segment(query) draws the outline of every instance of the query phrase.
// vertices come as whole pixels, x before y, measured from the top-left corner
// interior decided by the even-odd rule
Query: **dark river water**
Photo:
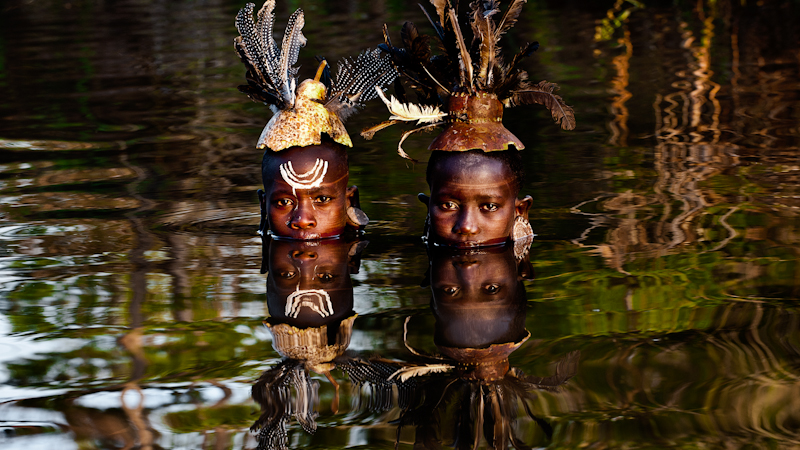
[[[524,65],[532,80],[558,82],[563,99],[574,108],[578,128],[562,132],[543,107],[510,108],[503,122],[526,144],[524,193],[534,197],[530,220],[536,234],[526,280],[517,281],[514,257],[502,252],[428,256],[420,238],[426,212],[415,196],[426,191],[424,150],[432,135],[416,134],[403,147],[422,162],[413,165],[395,155],[401,129],[388,129],[366,142],[357,131],[387,118],[385,107],[377,102],[347,122],[355,145],[350,151],[351,183],[359,185],[361,206],[372,219],[361,244],[263,247],[257,231],[261,152],[253,146],[271,113],[237,91],[245,72],[233,49],[234,18],[243,0],[5,0],[0,9],[0,449],[114,449],[395,448],[440,447],[770,449],[800,447],[800,28],[800,2],[767,0],[631,1],[528,1],[518,25],[505,38],[510,49],[536,39],[542,46]],[[428,29],[416,2],[399,0],[355,1],[278,1],[276,28],[298,7],[305,9],[307,46],[300,53],[300,78],[313,77],[316,54],[334,61],[380,43],[385,22],[395,38],[406,19]],[[268,297],[268,289],[281,289],[282,257],[299,252],[330,261],[337,291],[332,308],[345,313],[319,336],[336,339],[329,358],[309,346],[301,356],[284,357],[292,331],[262,322],[288,310]],[[494,275],[507,294],[502,302],[467,306],[436,297],[436,283],[456,277],[467,291]],[[490,339],[510,344],[489,348],[508,357],[508,365],[464,363],[451,341]],[[394,371],[433,362],[452,368],[402,380]],[[483,376],[488,369],[501,370],[505,377]]]

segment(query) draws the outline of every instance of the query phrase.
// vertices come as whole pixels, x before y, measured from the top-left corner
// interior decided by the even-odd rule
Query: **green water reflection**
[[[525,65],[532,79],[556,82],[576,114],[578,129],[563,133],[544,110],[525,108],[507,110],[504,124],[526,144],[524,194],[533,195],[532,225],[538,235],[529,254],[536,278],[525,282],[525,328],[532,336],[509,356],[509,365],[531,376],[551,377],[565,356],[580,353],[576,374],[557,390],[533,390],[530,411],[553,428],[550,438],[518,403],[514,433],[526,446],[554,448],[796,448],[800,416],[798,318],[800,171],[800,5],[793,1],[652,1],[550,2],[530,0],[507,42],[512,48],[537,39],[542,47]],[[256,448],[259,440],[249,430],[262,410],[249,391],[261,375],[283,361],[262,321],[269,315],[256,198],[261,154],[252,147],[270,113],[235,91],[244,74],[231,45],[239,2],[143,0],[122,2],[11,0],[0,6],[0,424],[2,448]],[[345,356],[356,362],[383,361],[391,368],[426,362],[417,354],[438,354],[431,289],[423,286],[431,263],[419,238],[426,213],[415,194],[427,191],[423,163],[410,165],[395,155],[400,130],[389,129],[367,142],[355,136],[350,158],[352,183],[359,185],[362,207],[371,219],[357,272],[350,273],[356,318]],[[289,448],[394,448],[403,405],[399,393],[375,390],[338,367],[330,373],[340,386],[338,412],[331,412],[336,390],[324,375],[311,372],[308,378],[319,385],[315,434],[309,434],[294,420],[286,425]],[[279,17],[303,6],[309,46],[301,52],[301,77],[310,77],[316,53],[334,60],[380,42],[383,22],[396,34],[406,19],[424,28],[425,19],[414,2],[303,1],[278,4]],[[387,114],[375,103],[347,123],[351,132],[379,122]],[[399,434],[400,448],[436,442],[406,425]],[[430,135],[410,137],[403,147],[422,161]],[[452,428],[441,427],[440,445],[452,445]],[[450,406],[442,420],[454,418],[458,408]]]

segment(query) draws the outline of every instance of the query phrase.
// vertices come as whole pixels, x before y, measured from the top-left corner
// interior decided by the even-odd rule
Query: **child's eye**
[[[486,293],[493,295],[498,293],[501,289],[500,285],[495,283],[491,283],[484,286],[483,289]]]
[[[328,282],[333,281],[334,277],[333,274],[329,273],[322,273],[318,275],[319,280],[323,282]]]
[[[491,212],[495,211],[499,209],[499,205],[495,203],[486,203],[488,204],[483,204],[480,208],[485,211]]]
[[[332,197],[324,195],[321,195],[314,198],[315,203],[328,203],[332,201],[333,199]]]
[[[285,279],[291,279],[295,277],[297,273],[294,271],[282,271],[278,273],[278,277]]]
[[[274,204],[279,207],[288,207],[293,205],[294,204],[293,200],[292,200],[288,198],[281,198],[274,201]]]
[[[444,210],[454,210],[458,209],[458,205],[454,202],[450,201],[448,201],[440,203],[439,207]]]
[[[459,291],[459,287],[455,286],[448,286],[443,289],[443,291],[447,294],[451,296],[455,296]]]

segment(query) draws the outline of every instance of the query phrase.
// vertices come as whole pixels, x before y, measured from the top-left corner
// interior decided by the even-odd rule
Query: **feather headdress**
[[[430,0],[436,11],[438,20],[423,10],[433,27],[442,55],[433,55],[430,45],[431,37],[420,34],[414,23],[406,22],[401,31],[402,48],[393,46],[384,25],[385,43],[378,47],[391,55],[393,65],[416,92],[420,105],[406,104],[403,99],[383,99],[392,114],[390,120],[363,131],[361,135],[368,139],[377,131],[402,121],[417,121],[418,127],[403,134],[398,147],[398,153],[405,158],[412,159],[402,150],[402,143],[412,133],[440,125],[448,127],[430,145],[429,150],[462,151],[477,149],[488,151],[508,150],[510,144],[521,150],[525,145],[502,125],[503,107],[531,104],[541,104],[549,109],[554,120],[565,130],[575,129],[574,111],[555,92],[558,88],[557,84],[544,81],[533,83],[529,81],[527,72],[517,67],[520,61],[538,49],[538,42],[528,43],[506,63],[503,59],[499,40],[515,24],[526,0],[513,0],[507,10],[502,14],[497,0],[476,0],[470,3],[470,10],[466,18],[470,25],[472,40],[468,45],[461,28],[457,12],[448,0]]]
[[[275,0],[267,0],[253,20],[254,4],[250,3],[240,10],[236,18],[236,26],[241,36],[234,38],[234,46],[247,70],[247,85],[239,86],[239,90],[255,101],[269,105],[275,114],[262,132],[256,147],[260,149],[268,147],[274,151],[278,151],[295,146],[317,145],[321,143],[321,134],[325,133],[338,143],[351,147],[352,143],[342,122],[365,103],[377,96],[376,89],[393,81],[397,74],[389,59],[377,49],[366,50],[354,59],[346,58],[339,60],[336,77],[332,78],[328,73],[327,64],[323,59],[314,79],[308,79],[297,85],[298,67],[295,67],[300,49],[308,42],[302,32],[305,21],[302,9],[296,10],[290,17],[280,47],[273,38],[273,29]]]

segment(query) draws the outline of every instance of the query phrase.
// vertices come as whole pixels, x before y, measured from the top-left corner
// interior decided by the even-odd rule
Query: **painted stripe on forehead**
[[[294,169],[291,161],[281,164],[279,168],[283,180],[295,190],[300,189],[311,189],[319,187],[322,183],[328,169],[328,161],[317,158],[312,169],[299,175]]]

